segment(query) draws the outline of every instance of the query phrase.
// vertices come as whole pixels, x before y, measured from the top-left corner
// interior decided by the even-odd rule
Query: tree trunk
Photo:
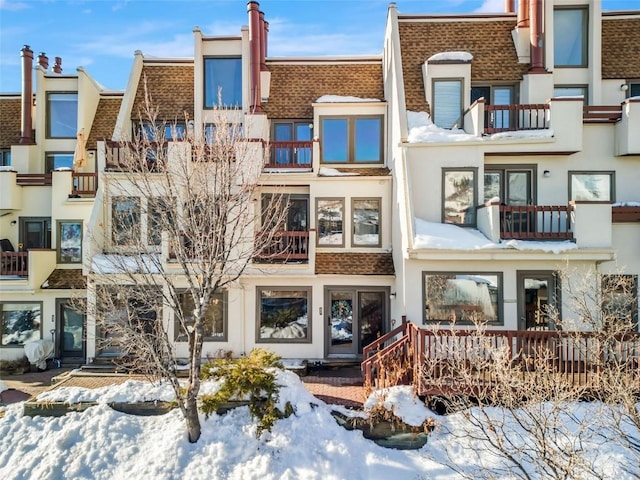
[[[188,437],[190,443],[196,443],[201,435],[201,428],[197,406],[196,398],[194,397],[188,396],[186,403],[186,421],[187,425]]]

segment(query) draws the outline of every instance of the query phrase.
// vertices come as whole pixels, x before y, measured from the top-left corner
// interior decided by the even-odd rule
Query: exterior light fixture
[[[549,176],[550,178],[551,174],[550,170],[544,170],[543,172],[543,176],[548,178]]]
[[[620,90],[623,91],[627,91],[629,87],[629,85],[625,83],[620,85]]]

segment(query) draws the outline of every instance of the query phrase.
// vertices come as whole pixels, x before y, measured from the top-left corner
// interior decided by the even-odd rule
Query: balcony
[[[265,169],[284,170],[303,170],[307,171],[312,169],[313,140],[307,141],[283,141],[271,142],[269,145],[269,154],[264,166]]]
[[[20,186],[52,186],[52,173],[42,173],[30,174],[18,173],[16,176],[16,184]]]
[[[509,131],[534,130],[549,129],[549,104],[516,104],[514,105],[485,105],[485,126],[484,133],[491,134]]]
[[[571,216],[572,206],[549,206],[533,205],[521,206],[499,205],[500,227],[500,239],[534,240],[573,240],[573,234],[571,230]]]
[[[90,173],[72,172],[72,191],[71,193],[72,197],[91,196],[95,196],[97,189],[97,185],[98,177],[97,173]]]
[[[308,261],[309,255],[309,231],[282,231],[269,234],[262,233],[258,235],[256,243],[260,242],[266,244],[256,256],[254,261],[261,262],[304,262]],[[265,235],[273,235],[270,241],[263,241]]]
[[[7,276],[28,277],[28,252],[0,252],[0,276]]]

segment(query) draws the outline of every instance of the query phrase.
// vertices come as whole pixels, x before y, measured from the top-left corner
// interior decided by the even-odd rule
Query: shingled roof
[[[19,142],[21,131],[21,97],[16,97],[0,98],[0,148],[9,148],[12,144],[16,144]]]
[[[362,275],[395,275],[395,272],[391,253],[317,253],[315,261],[315,274]]]
[[[268,67],[271,73],[270,99],[262,107],[270,118],[285,119],[313,119],[313,108],[311,104],[320,97],[324,95],[350,96],[366,98],[384,99],[381,59],[370,60],[338,61],[330,63],[324,62],[312,63],[303,61],[282,63],[278,61],[268,62]]]
[[[88,137],[87,144],[87,149],[95,149],[97,140],[102,138],[111,139],[113,135],[116,122],[122,101],[123,95],[116,96],[104,96],[100,98],[95,117]]]
[[[144,92],[145,78],[153,107],[158,109],[158,119],[164,121],[184,121],[186,112],[190,119],[194,118],[194,67],[192,62],[177,65],[155,64],[145,64],[142,70],[131,114],[133,119],[137,119],[144,106]]]
[[[615,78],[627,79],[640,78],[640,18],[608,18],[603,15],[602,28],[602,79],[617,79]]]
[[[471,76],[473,82],[490,81],[521,81],[528,68],[529,64],[519,64],[511,34],[516,22],[515,16],[478,18],[471,21],[439,20],[418,21],[409,17],[405,18],[401,16],[399,20],[399,31],[407,110],[429,112],[425,96],[422,66],[427,59],[435,54],[450,51],[466,51],[474,56],[471,66]]]
[[[42,285],[41,289],[86,289],[86,278],[82,273],[82,269],[55,269],[49,276],[46,281]]]

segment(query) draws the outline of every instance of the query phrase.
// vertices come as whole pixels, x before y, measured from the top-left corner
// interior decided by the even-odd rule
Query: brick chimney
[[[57,74],[61,74],[62,72],[62,68],[61,64],[62,62],[62,58],[60,57],[55,57],[55,62],[53,68],[53,72]]]
[[[247,9],[249,17],[249,31],[250,53],[250,69],[251,75],[250,90],[251,94],[250,101],[250,109],[252,113],[262,113],[260,83],[260,74],[261,54],[262,48],[261,44],[262,30],[260,22],[259,3],[254,1],[247,2]]]
[[[49,66],[49,62],[48,58],[44,52],[40,52],[37,58],[37,62],[39,66],[45,70],[47,70]]]
[[[21,136],[19,142],[21,144],[34,144],[33,136],[32,117],[33,81],[33,52],[28,45],[24,45],[21,50],[22,64],[21,104]]]
[[[531,56],[531,65],[529,71],[531,73],[545,73],[543,57],[543,47],[544,37],[542,32],[543,0],[529,0],[530,8],[530,21],[531,25],[530,32]]]

